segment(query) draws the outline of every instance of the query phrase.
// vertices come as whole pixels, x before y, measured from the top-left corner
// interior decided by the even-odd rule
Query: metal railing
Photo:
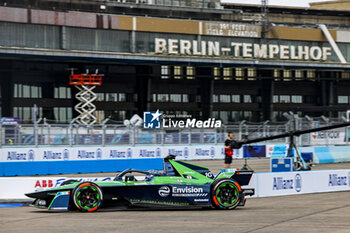
[[[68,146],[91,145],[107,146],[112,145],[143,145],[147,144],[151,145],[176,144],[219,144],[225,141],[228,132],[233,132],[235,140],[242,140],[246,138],[252,139],[280,134],[293,130],[307,129],[320,127],[345,122],[345,118],[341,120],[322,117],[314,118],[307,117],[300,118],[295,115],[290,115],[290,120],[283,122],[271,122],[267,121],[259,123],[255,123],[244,121],[214,129],[174,128],[167,130],[153,130],[132,126],[125,126],[122,124],[108,124],[107,120],[100,124],[89,127],[80,126],[73,122],[69,124],[49,124],[46,119],[39,120],[34,124],[17,124],[7,125],[0,121],[0,146]],[[326,132],[302,135],[296,139],[297,146],[320,145],[344,145],[348,144],[349,135],[346,128],[342,128]],[[288,143],[288,138],[264,142],[266,144],[281,144]]]

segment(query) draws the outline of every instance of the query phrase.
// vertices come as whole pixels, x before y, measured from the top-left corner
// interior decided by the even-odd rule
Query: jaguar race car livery
[[[244,206],[246,200],[245,195],[254,195],[254,189],[245,189],[242,187],[249,184],[253,171],[245,170],[223,170],[216,175],[213,175],[208,168],[181,161],[175,161],[175,156],[169,156],[164,159],[164,170],[158,170],[144,171],[131,169],[127,169],[116,175],[113,181],[81,182],[74,180],[65,181],[61,186],[44,190],[39,190],[25,195],[34,199],[33,206],[40,208],[44,208],[50,211],[58,211],[79,210],[85,212],[92,212],[102,208],[111,208],[119,206],[176,207],[192,206],[205,207],[213,207],[219,209],[233,209],[239,206]],[[143,174],[142,179],[134,174]]]

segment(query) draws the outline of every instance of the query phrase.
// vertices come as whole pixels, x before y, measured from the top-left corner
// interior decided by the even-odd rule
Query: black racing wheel
[[[83,182],[76,186],[72,193],[72,197],[74,205],[81,211],[84,212],[93,212],[97,210],[101,205],[103,201],[103,194],[101,188],[96,184],[92,182]]]
[[[237,207],[240,202],[240,201],[242,194],[242,190],[240,186],[236,181],[231,179],[223,178],[224,179],[219,179],[214,181],[211,188],[211,197],[212,205],[217,209],[233,209]]]

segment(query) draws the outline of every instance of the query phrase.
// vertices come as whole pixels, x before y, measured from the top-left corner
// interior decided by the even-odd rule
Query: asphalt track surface
[[[256,198],[247,200],[246,206],[227,211],[223,210],[195,209],[145,209],[141,208],[127,209],[121,209],[113,211],[101,211],[93,213],[70,212],[52,213],[30,207],[0,208],[0,232],[12,233],[19,232],[37,233],[44,232],[111,232],[132,233],[175,232],[179,233],[190,232],[223,232],[227,233],[232,232],[246,233],[251,232],[257,233],[264,232],[287,232],[350,232],[350,192],[338,192],[334,193],[310,194],[278,197]],[[260,159],[249,161],[249,165],[254,169],[260,171],[269,171],[267,160]],[[350,168],[350,163],[318,165],[313,169],[335,169]],[[214,172],[221,167],[221,161],[201,161],[195,163],[213,167]],[[236,161],[236,165],[240,167],[242,161]]]

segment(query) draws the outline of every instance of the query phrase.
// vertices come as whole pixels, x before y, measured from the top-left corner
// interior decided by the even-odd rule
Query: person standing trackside
[[[225,151],[224,168],[230,168],[232,163],[233,150],[230,146],[234,140],[233,139],[233,134],[232,132],[228,132],[228,136],[226,140],[225,141],[225,147],[224,145]]]

